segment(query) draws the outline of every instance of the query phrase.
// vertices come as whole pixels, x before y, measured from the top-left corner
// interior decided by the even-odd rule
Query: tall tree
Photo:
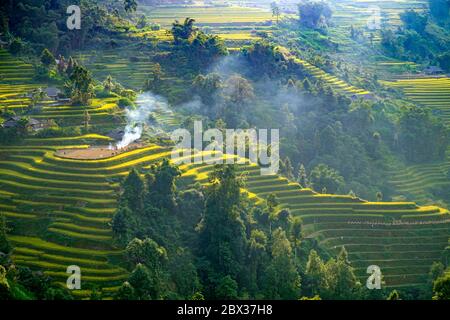
[[[434,282],[433,291],[433,300],[450,300],[450,275],[448,274],[439,278]]]
[[[271,253],[271,261],[266,271],[265,290],[265,297],[269,299],[298,299],[300,296],[300,289],[301,279],[293,260],[291,244],[287,238],[285,232],[280,227],[273,232],[273,241]]]
[[[123,191],[121,199],[126,202],[126,205],[135,213],[139,213],[143,208],[143,197],[145,189],[144,183],[140,175],[136,169],[132,169],[122,184],[122,189]]]
[[[271,5],[272,16],[277,18],[276,19],[277,24],[279,23],[279,19],[281,12],[280,8],[277,3],[278,2],[272,2]]]
[[[309,184],[307,176],[306,170],[303,164],[300,164],[298,169],[297,172],[297,181],[301,186],[303,188],[308,188]]]
[[[75,64],[72,72],[69,77],[70,81],[65,84],[66,88],[69,92],[73,101],[78,102],[84,104],[88,103],[88,100],[94,96],[93,79],[91,73],[85,68],[77,64]]]
[[[227,165],[217,165],[210,177],[210,184],[206,191],[206,200],[204,216],[200,236],[200,250],[204,259],[210,264],[208,279],[221,279],[222,277],[229,276],[234,280],[238,280],[245,264],[244,260],[246,244],[246,237],[244,224],[240,216],[241,205],[241,196],[240,189],[242,185],[242,181],[237,177],[235,167]]]
[[[135,12],[137,10],[138,4],[136,1],[137,0],[124,0],[124,10],[127,12]]]
[[[11,246],[7,238],[7,232],[6,221],[3,215],[3,214],[0,213],[0,252],[7,254],[10,252],[11,248]]]
[[[315,250],[311,250],[309,256],[306,267],[305,274],[306,277],[305,282],[306,288],[306,292],[309,296],[313,296],[318,295],[327,287],[325,273],[325,264]]]
[[[185,22],[181,23],[177,20],[172,24],[172,27],[171,32],[174,38],[175,45],[176,44],[181,44],[181,43],[189,41],[197,31],[198,30],[194,27],[195,19],[193,19],[188,17],[183,21]]]
[[[43,65],[48,68],[49,67],[56,64],[55,59],[55,58],[51,52],[46,48],[42,51],[40,59]]]
[[[352,268],[348,259],[348,253],[343,246],[336,260],[332,259],[326,263],[325,269],[326,267],[327,290],[330,298],[337,299],[352,299],[356,298],[356,293],[359,288],[359,284]]]

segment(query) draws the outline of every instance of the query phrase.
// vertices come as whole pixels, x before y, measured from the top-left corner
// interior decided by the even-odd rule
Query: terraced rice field
[[[106,144],[111,141],[108,137],[97,134],[46,139],[28,138],[22,145],[0,147],[0,211],[6,216],[11,232],[10,239],[14,246],[13,259],[17,264],[44,271],[62,285],[67,280],[66,268],[70,265],[81,266],[83,284],[97,285],[111,295],[128,276],[123,264],[122,251],[113,245],[110,222],[117,204],[119,181],[135,166],[144,171],[151,164],[171,155],[171,150],[157,145],[151,145],[101,160],[73,160],[56,157],[55,152],[64,148],[87,147],[92,144]],[[316,239],[334,254],[345,246],[361,280],[366,279],[365,269],[372,264],[380,265],[387,286],[394,287],[425,284],[431,263],[440,259],[441,252],[447,245],[450,232],[450,216],[447,211],[435,206],[418,207],[414,202],[370,202],[348,196],[318,194],[278,176],[261,176],[259,167],[252,164],[240,164],[238,170],[248,176],[244,190],[257,202],[274,193],[280,201],[280,208],[289,208],[293,215],[302,216],[305,237]],[[145,75],[153,66],[149,59],[139,58],[134,70],[130,69],[129,56],[124,52],[96,56],[94,52],[81,57],[88,66],[98,64],[93,74],[100,79],[111,74],[126,85],[138,88]],[[114,99],[97,99],[88,107],[45,105],[39,117],[53,118],[65,126],[81,125],[85,108],[89,109],[95,129],[111,126],[119,115]],[[213,165],[181,165],[183,172],[180,187],[195,181],[205,183]],[[327,81],[338,89],[351,94],[362,94],[367,92],[348,85],[304,61],[298,60],[312,75]],[[0,87],[8,85],[17,93],[28,80],[15,78],[5,68],[5,81],[0,79]],[[179,120],[168,111],[160,111],[155,116],[157,121],[168,126],[176,126]],[[83,286],[83,290],[74,292],[79,298],[90,295],[90,286]],[[27,66],[15,60],[16,67],[26,71]]]
[[[119,179],[135,166],[143,168],[170,155],[171,150],[157,146],[149,146],[105,159],[92,161],[63,159],[53,155],[56,149],[73,147],[78,139],[74,137],[62,142],[63,146],[44,141],[45,146],[32,139],[26,142],[26,146],[0,148],[0,186],[0,207],[13,229],[11,239],[15,247],[13,258],[19,264],[41,269],[62,283],[67,277],[65,270],[69,264],[80,265],[85,281],[105,288],[105,292],[113,292],[126,276],[126,271],[118,264],[121,252],[111,244],[111,230],[109,225],[116,203]],[[337,250],[343,245],[347,248],[360,276],[364,277],[365,267],[376,262],[382,269],[388,286],[407,285],[423,283],[431,263],[439,258],[440,253],[446,246],[450,229],[450,217],[446,211],[437,207],[418,207],[413,203],[372,203],[347,196],[321,195],[277,176],[261,176],[259,166],[244,164],[239,166],[239,170],[247,175],[246,189],[258,202],[273,192],[279,199],[282,207],[290,208],[291,212],[304,218],[306,237],[314,237],[331,250]],[[181,182],[184,186],[193,181],[206,182],[213,165],[198,165],[183,165],[184,174]],[[81,296],[89,295],[88,289],[76,293]],[[105,140],[102,136],[91,136],[85,138]]]
[[[311,76],[317,79],[322,80],[335,90],[342,93],[350,95],[363,95],[370,94],[370,92],[363,89],[357,88],[334,76],[330,74],[302,59],[296,58],[295,62],[300,64]]]
[[[434,78],[403,79],[395,81],[385,81],[381,83],[391,87],[401,89],[409,100],[432,109],[434,114],[444,120],[450,126],[450,78],[446,77],[438,77]]]
[[[176,20],[183,21],[187,17],[196,19],[196,25],[209,33],[220,35],[230,47],[236,47],[257,38],[256,31],[264,31],[270,33],[273,19],[270,10],[261,8],[233,6],[223,6],[163,6],[156,8],[141,6],[142,12],[148,16],[152,22],[160,24],[163,29],[170,30],[172,23]]]
[[[129,48],[127,49],[96,52],[85,52],[78,54],[75,58],[88,67],[96,79],[102,81],[109,75],[126,87],[141,90],[145,81],[154,69],[155,64],[148,55],[142,53],[136,48]]]
[[[435,197],[430,193],[432,188],[440,187],[441,189],[450,188],[450,181],[447,174],[450,169],[450,150],[449,148],[445,161],[427,164],[416,165],[400,168],[393,168],[390,173],[392,178],[391,178],[390,183],[395,186],[396,190],[401,194],[412,200],[422,203],[428,203]],[[449,199],[445,199],[448,204]]]
[[[2,111],[6,107],[11,110],[19,108],[24,108],[28,106],[31,100],[25,96],[34,89],[35,89],[41,86],[37,84],[30,84],[32,81],[32,76],[34,73],[33,67],[29,64],[23,62],[15,58],[5,50],[0,49],[0,108]]]
[[[73,143],[79,140],[74,137],[66,141],[58,140],[58,146],[43,141],[38,145],[33,145],[34,139],[29,139],[25,147],[0,147],[0,184],[2,192],[0,196],[0,209],[6,217],[13,229],[11,239],[15,247],[13,258],[19,265],[40,268],[57,281],[64,282],[67,277],[65,271],[68,265],[75,264],[81,267],[83,279],[90,284],[96,284],[107,292],[115,290],[127,276],[126,270],[119,265],[121,252],[112,245],[112,235],[109,223],[115,210],[119,181],[133,166],[149,164],[168,154],[160,147],[150,146],[101,160],[90,161],[62,159],[53,155],[56,150],[66,147],[84,147]],[[104,142],[108,138],[99,136],[83,137]],[[81,291],[79,295],[87,295],[89,291]]]
[[[439,187],[444,188],[450,184],[447,173],[450,169],[450,150],[448,150],[446,160],[438,163],[424,164],[402,168],[393,168],[391,182],[397,189],[397,190],[415,201],[424,202],[431,198],[430,192],[430,188],[435,187]],[[450,78],[444,77],[439,78],[402,79],[395,81],[385,81],[381,83],[391,87],[401,89],[404,93],[406,98],[420,105],[431,108],[434,114],[444,120],[447,125],[450,125]]]
[[[247,176],[246,189],[255,199],[264,199],[270,194],[275,194],[280,202],[280,207],[289,208],[292,214],[303,217],[305,237],[316,239],[336,255],[343,245],[348,250],[350,259],[355,267],[358,276],[364,281],[367,277],[366,268],[373,263],[381,267],[387,287],[411,286],[425,283],[429,269],[433,261],[439,260],[443,249],[447,246],[450,229],[450,216],[448,211],[435,206],[419,207],[413,202],[370,202],[348,196],[323,194],[318,194],[310,189],[303,189],[298,185],[278,176],[261,176],[257,165],[242,165],[238,169]],[[212,169],[212,165],[187,165],[182,168],[186,170],[185,176],[204,183]]]

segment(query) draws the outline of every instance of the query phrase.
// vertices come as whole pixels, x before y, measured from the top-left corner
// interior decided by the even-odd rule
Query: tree
[[[136,298],[135,295],[134,288],[130,285],[131,284],[127,281],[123,283],[117,292],[115,296],[115,299],[118,300],[133,300]]]
[[[164,247],[159,246],[156,242],[151,239],[147,238],[142,240],[135,238],[128,244],[125,250],[125,253],[128,261],[134,265],[142,264],[149,268],[149,270],[156,271],[161,271],[164,265],[167,261],[167,253]]]
[[[163,79],[164,74],[162,70],[160,63],[156,63],[147,80],[146,79],[145,89],[147,90],[156,91],[156,92],[160,90],[161,85],[163,82],[162,77]]]
[[[89,124],[91,119],[91,117],[87,109],[86,110],[85,108],[84,113],[83,119],[85,132],[88,132],[89,128]]]
[[[339,173],[339,172],[331,168],[324,164],[319,164],[311,171],[310,176],[310,182],[312,186],[315,190],[323,190],[325,187],[326,192],[336,193],[344,184],[344,179]]]
[[[437,56],[437,60],[441,68],[449,72],[450,72],[450,52],[446,52]]]
[[[325,267],[324,263],[316,251],[312,249],[310,252],[307,263],[305,272],[306,278],[305,280],[306,290],[309,296],[319,295],[322,290],[326,289]]]
[[[440,262],[433,262],[433,263],[430,269],[429,276],[430,280],[433,282],[440,277],[444,275],[445,270],[445,266]]]
[[[7,278],[6,277],[7,273],[5,268],[1,265],[0,266],[0,299],[3,300],[8,300],[11,298],[10,285]]]
[[[122,184],[122,188],[123,192],[121,198],[122,201],[126,202],[126,205],[130,208],[133,213],[139,213],[143,208],[143,197],[145,190],[145,186],[143,181],[136,169],[132,169]]]
[[[301,186],[302,188],[306,188],[310,185],[309,184],[307,177],[306,170],[303,164],[300,164],[298,169],[297,172],[297,181]]]
[[[206,75],[199,74],[194,80],[192,85],[195,93],[199,95],[202,101],[206,107],[205,113],[211,116],[215,116],[213,108],[216,103],[216,99],[219,91],[223,85],[221,77],[218,73],[210,73]]]
[[[93,79],[91,73],[85,68],[77,64],[75,64],[72,72],[69,77],[69,82],[66,83],[66,88],[69,92],[73,101],[78,102],[84,104],[88,103],[88,100],[94,96]]]
[[[175,179],[182,174],[177,166],[171,164],[167,158],[164,158],[160,164],[156,166],[152,166],[150,170],[151,175],[154,177],[154,181],[149,183],[148,184],[148,191],[146,195],[146,204],[150,205],[157,208],[164,208],[171,211],[175,206],[175,194],[176,190]]]
[[[203,259],[208,262],[209,268],[208,275],[208,279],[221,279],[229,275],[232,279],[236,279],[243,274],[241,272],[245,265],[244,260],[246,244],[245,227],[239,213],[242,205],[241,192],[242,181],[237,177],[235,167],[227,165],[216,165],[214,170],[209,179],[210,183],[206,190],[206,199],[204,215],[200,237],[200,251]]]
[[[108,75],[105,79],[103,83],[103,86],[105,90],[109,92],[113,91],[113,90],[115,86],[114,81],[111,75]]]
[[[189,41],[194,34],[195,34],[197,30],[198,29],[194,28],[195,19],[190,19],[192,18],[187,17],[182,24],[177,20],[172,24],[172,27],[171,32],[174,38],[174,43],[177,44],[181,44],[181,43]]]
[[[131,229],[130,225],[132,224],[132,212],[127,206],[121,205],[117,210],[113,217],[111,224],[112,224],[112,229],[114,236],[118,241],[118,242],[123,244],[128,242],[131,235]]]
[[[276,2],[272,2],[271,5],[272,16],[277,18],[276,19],[277,24],[279,23],[279,19],[281,12],[281,11],[277,3]]]
[[[194,258],[191,254],[188,249],[182,248],[178,248],[169,261],[170,279],[175,285],[177,295],[184,299],[192,299],[195,294],[200,292],[201,286],[198,275],[196,266],[194,264]]]
[[[135,12],[137,10],[138,4],[136,1],[137,0],[124,0],[124,8],[126,12]]]
[[[220,300],[237,300],[238,298],[238,292],[237,294],[238,285],[237,283],[231,276],[227,275],[219,280],[218,284],[216,288],[216,298]]]
[[[35,105],[40,101],[41,101],[45,98],[46,94],[41,88],[36,88],[38,89],[34,89],[31,93],[31,107],[37,106]]]
[[[302,2],[298,5],[300,24],[308,28],[321,29],[327,27],[332,15],[332,10],[326,2],[322,1],[311,1],[307,0]]]
[[[6,254],[8,254],[11,250],[11,246],[7,238],[7,232],[6,221],[3,215],[3,214],[0,213],[0,252]]]
[[[291,244],[287,238],[285,231],[278,227],[273,233],[273,242],[271,252],[272,259],[271,260],[266,271],[265,284],[265,297],[269,299],[299,299],[301,279],[293,260]]]
[[[393,290],[393,292],[392,290],[387,299],[388,300],[401,300],[400,297],[400,296],[397,290]]]
[[[303,237],[303,222],[301,218],[299,217],[295,217],[292,224],[292,229],[291,231],[292,235],[292,239],[294,251],[294,257],[297,258],[297,248],[300,246],[301,240]]]
[[[146,275],[146,281],[149,281],[148,287],[145,288],[152,299],[159,299],[164,291],[165,282],[165,266],[168,261],[166,248],[159,246],[154,240],[147,238],[143,240],[134,239],[126,246],[125,253],[128,261],[137,266],[136,268],[141,265],[145,267],[145,270],[141,270],[138,272],[142,273],[145,271]],[[136,290],[136,288],[132,279],[130,277],[130,282]]]
[[[56,63],[55,60],[55,58],[51,52],[46,48],[42,51],[40,59],[43,65],[48,68]]]
[[[399,120],[399,144],[401,147],[401,151],[404,155],[407,161],[418,163],[427,161],[444,159],[449,141],[449,129],[445,127],[444,123],[439,119],[433,116],[428,108],[412,106],[404,109]]]
[[[144,265],[138,264],[131,274],[128,281],[134,290],[134,295],[136,300],[143,300],[156,299],[159,297],[151,296],[150,292],[152,291],[152,281],[150,276],[149,271]]]
[[[449,1],[445,0],[429,0],[428,2],[431,15],[435,18],[439,20],[444,20],[448,18],[450,14],[449,9],[450,11],[450,5]]]
[[[20,38],[16,38],[11,42],[10,46],[9,51],[10,49],[11,54],[16,55],[17,55],[22,51],[23,47],[23,43],[21,39]]]
[[[450,300],[450,274],[448,274],[438,278],[434,283],[433,290],[433,300]]]
[[[331,259],[327,262],[325,267],[326,271],[327,292],[330,298],[337,299],[354,299],[358,290],[360,285],[354,273],[354,269],[352,268],[348,259],[348,253],[343,246],[336,260]]]
[[[289,157],[286,157],[280,169],[282,174],[288,179],[291,180],[295,179],[294,178],[294,169],[292,165],[291,161]]]
[[[399,15],[406,29],[411,29],[419,33],[419,34],[424,32],[427,24],[428,19],[428,15],[423,15],[413,10],[407,10]]]
[[[259,280],[263,272],[264,262],[267,257],[266,253],[267,237],[263,231],[259,230],[252,230],[250,236],[249,242],[249,246],[248,263],[250,267],[250,275],[251,293],[257,293]]]
[[[225,99],[225,103],[222,109],[222,117],[229,126],[234,127],[238,127],[245,116],[245,113],[250,111],[246,108],[251,108],[251,102],[255,96],[254,93],[254,89],[251,83],[245,78],[239,75],[233,75],[227,79],[222,90],[222,94]]]
[[[381,202],[383,199],[383,195],[379,190],[376,194],[376,198],[378,202]]]

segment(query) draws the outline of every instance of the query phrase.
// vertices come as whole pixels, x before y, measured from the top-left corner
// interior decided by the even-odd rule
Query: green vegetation
[[[67,1],[23,1],[0,4],[0,249],[0,299],[108,299],[131,300],[164,299],[345,299],[448,299],[449,181],[449,78],[443,74],[448,68],[448,5],[445,1],[429,0],[430,11],[421,9],[424,1],[412,2],[401,0],[384,3],[379,29],[367,27],[367,2],[349,1],[334,3],[305,1],[293,6],[265,1],[224,4],[213,1],[198,5],[172,1],[163,5],[158,1],[75,1],[85,13],[82,29],[69,32],[65,26]],[[225,153],[222,158],[241,160],[236,165],[188,164],[177,166],[169,160],[173,143],[167,136],[177,128],[192,129],[194,120],[201,120],[206,128],[280,128],[280,174],[261,176],[260,165]],[[122,150],[114,147],[131,124],[130,115],[140,114],[144,105],[149,106],[140,140]],[[371,291],[365,287],[368,265],[380,266],[383,277],[382,290]],[[78,265],[83,273],[82,290],[65,290],[68,265]],[[195,149],[193,157],[209,154]]]

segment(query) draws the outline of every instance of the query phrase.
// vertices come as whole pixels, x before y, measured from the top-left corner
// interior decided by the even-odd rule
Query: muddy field
[[[143,144],[133,143],[121,149],[118,149],[114,146],[95,146],[87,148],[79,148],[58,150],[55,155],[62,158],[74,159],[79,160],[95,160],[109,158],[131,150],[137,149],[143,147]]]

